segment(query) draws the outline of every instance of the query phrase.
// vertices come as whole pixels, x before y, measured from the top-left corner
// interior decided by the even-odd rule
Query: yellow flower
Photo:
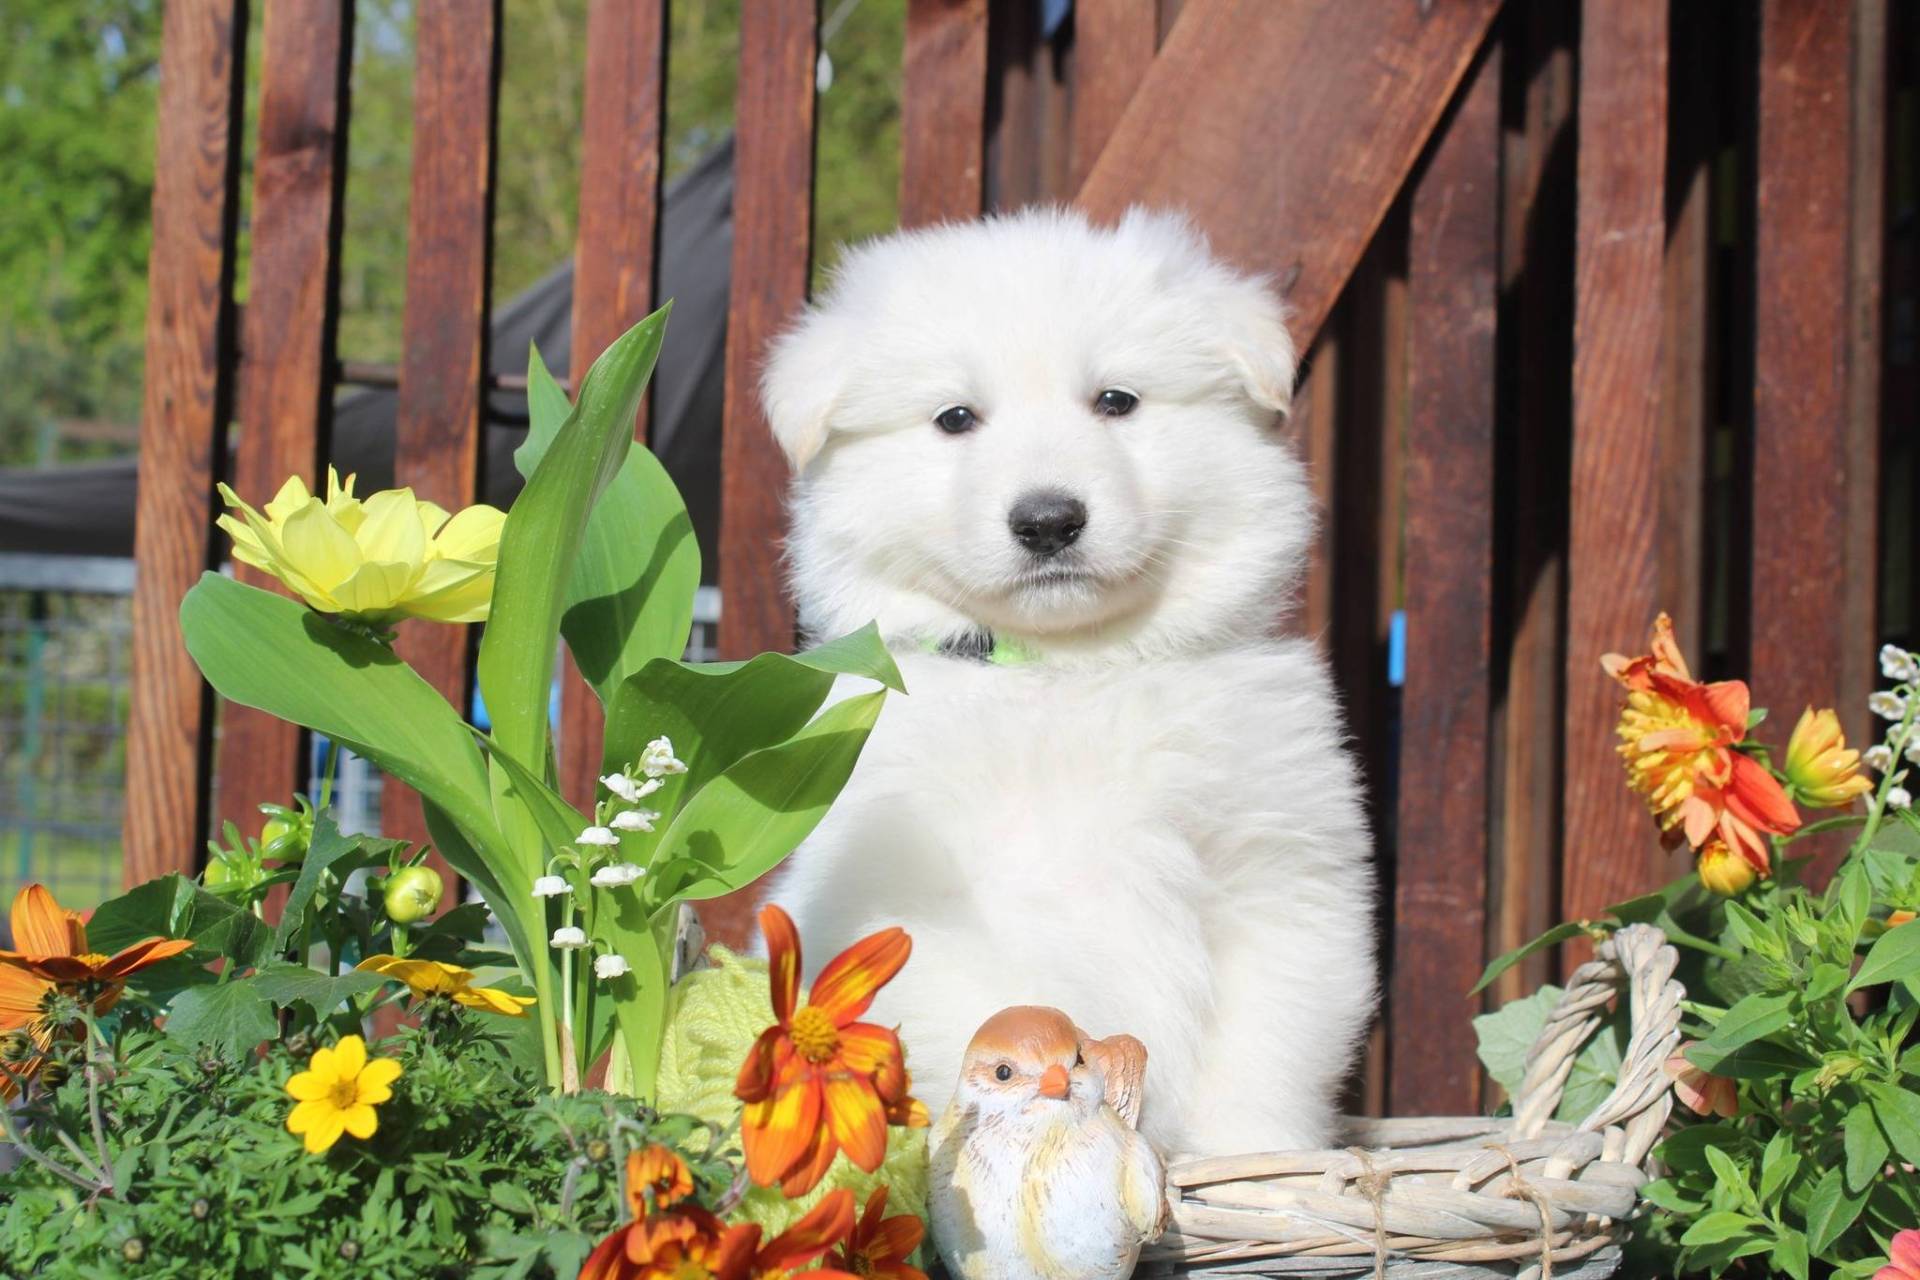
[[[362,501],[354,496],[351,475],[343,485],[330,468],[326,501],[310,493],[299,476],[290,478],[261,514],[221,484],[222,499],[241,514],[220,516],[218,523],[233,539],[235,558],[273,575],[318,611],[347,615],[375,625],[411,616],[449,622],[476,622],[487,618],[504,513],[483,503],[452,515],[434,503],[416,500],[411,489],[384,490]]]
[[[369,956],[356,966],[357,970],[374,972],[403,982],[420,996],[443,995],[464,1006],[514,1017],[524,1017],[525,1009],[537,1003],[533,997],[516,996],[498,989],[472,986],[474,975],[471,971],[447,963],[382,955]]]
[[[289,1132],[303,1136],[307,1152],[318,1154],[327,1151],[344,1132],[362,1140],[372,1135],[378,1126],[374,1106],[390,1099],[392,1082],[402,1073],[398,1060],[367,1057],[365,1043],[359,1035],[347,1035],[331,1048],[321,1048],[313,1055],[307,1071],[296,1074],[286,1083],[286,1092],[298,1102],[286,1121]]]
[[[1697,873],[1704,886],[1714,893],[1727,897],[1735,896],[1749,887],[1757,877],[1758,872],[1748,859],[1735,852],[1723,841],[1717,837],[1712,839],[1700,850],[1696,865]]]
[[[1829,708],[1815,712],[1810,706],[1804,710],[1792,734],[1787,748],[1784,771],[1800,803],[1815,807],[1841,807],[1873,789],[1873,780],[1859,772],[1860,752],[1847,748],[1837,714]]]

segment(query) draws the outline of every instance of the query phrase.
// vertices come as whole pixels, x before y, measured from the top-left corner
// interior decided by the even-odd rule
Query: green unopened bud
[[[147,1250],[143,1239],[137,1236],[130,1238],[123,1243],[121,1251],[124,1260],[130,1263],[139,1263],[145,1258]]]
[[[589,1160],[597,1163],[604,1162],[609,1156],[611,1152],[610,1145],[606,1140],[599,1138],[588,1139],[585,1145],[585,1154]]]
[[[439,905],[444,891],[444,883],[437,872],[422,864],[402,869],[389,878],[384,897],[384,905],[389,919],[399,925],[410,925],[430,916]]]
[[[210,1216],[211,1208],[210,1202],[205,1197],[195,1199],[190,1207],[190,1212],[195,1221],[204,1222]]]
[[[296,865],[303,861],[311,842],[313,831],[313,814],[304,804],[297,810],[274,804],[262,804],[259,810],[268,817],[259,834],[259,842],[263,856],[290,865]]]
[[[347,1261],[352,1261],[358,1258],[361,1248],[355,1240],[348,1239],[343,1241],[338,1248],[338,1253],[341,1258]]]
[[[38,1073],[39,1079],[43,1087],[49,1090],[57,1089],[69,1078],[70,1069],[65,1062],[55,1059],[49,1059],[42,1064]]]
[[[33,1043],[25,1032],[14,1032],[0,1039],[0,1061],[15,1063],[23,1062],[33,1055]]]

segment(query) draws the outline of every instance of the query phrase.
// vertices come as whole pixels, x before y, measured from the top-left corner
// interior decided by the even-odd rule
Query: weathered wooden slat
[[[908,0],[901,113],[902,143],[900,222],[903,228],[974,217],[981,212],[984,186],[985,109],[987,76],[987,0]]]
[[[177,619],[181,597],[209,565],[213,480],[231,397],[232,277],[239,165],[246,8],[236,0],[174,0],[164,11],[157,120],[145,370],[135,544],[138,571],[132,606],[132,691],[127,730],[123,876],[129,886],[171,871],[192,872],[204,834],[209,699],[201,677],[181,642]]]
[[[1288,293],[1297,341],[1309,344],[1410,170],[1499,7],[1496,0],[1457,0],[1429,7],[1400,0],[1345,0],[1339,4],[1276,4],[1261,0],[1186,0],[1168,38],[1081,190],[1077,202],[1097,216],[1111,220],[1135,203],[1185,208],[1229,260],[1294,281]]]
[[[1760,8],[1759,97],[1756,187],[1751,597],[1749,674],[1758,704],[1773,708],[1775,736],[1787,732],[1804,706],[1837,706],[1848,647],[1869,648],[1870,632],[1850,630],[1843,622],[1849,562],[1869,560],[1871,548],[1848,545],[1848,505],[1871,491],[1849,487],[1848,421],[1850,161],[1853,0],[1766,0]]]
[[[993,209],[1010,209],[1033,203],[1062,200],[1071,197],[1069,93],[1057,54],[1058,42],[1043,38],[1041,6],[1026,0],[990,0],[987,119],[989,123],[986,171],[986,204]]]
[[[1076,187],[1083,184],[1153,60],[1159,43],[1159,11],[1155,0],[1079,0],[1075,7],[1072,83],[1072,180]]]
[[[403,351],[396,426],[395,482],[452,511],[475,501],[486,347],[499,19],[498,0],[423,0],[417,11],[407,282],[403,320]],[[421,621],[402,626],[398,651],[463,713],[468,685],[469,628]],[[382,828],[386,835],[418,841],[427,838],[418,797],[390,778],[383,793]]]
[[[1609,7],[1608,22],[1582,24],[1579,73],[1572,465],[1569,526],[1564,808],[1562,911],[1570,917],[1596,914],[1605,905],[1646,891],[1656,882],[1658,845],[1644,809],[1625,789],[1613,735],[1620,692],[1601,672],[1597,660],[1606,651],[1638,652],[1658,607],[1659,440],[1669,5],[1663,0],[1623,0]]]
[[[805,306],[810,270],[818,5],[787,0],[744,0],[742,5],[739,92],[736,110],[736,181],[723,434],[719,643],[724,657],[744,657],[761,650],[789,650],[796,622],[778,570],[788,469],[764,419],[757,390],[768,341]]]
[[[580,206],[573,293],[572,382],[577,387],[597,355],[653,308],[656,289],[665,82],[666,6],[663,0],[595,0],[588,14]],[[569,654],[565,660],[557,759],[563,793],[578,806],[592,803],[604,729],[604,714],[597,698],[581,678]],[[637,440],[645,441],[647,405],[644,401],[635,428]]]
[[[231,484],[249,502],[261,506],[289,476],[298,475],[317,488],[324,476],[323,424],[332,392],[342,195],[344,190],[348,76],[352,49],[352,5],[348,2],[268,6],[264,21],[259,119],[250,228],[251,242],[237,418],[240,428]],[[303,789],[299,729],[257,710],[229,704],[221,713],[216,820],[232,820],[246,833],[259,826],[261,802],[289,803],[290,793]],[[236,564],[240,580],[267,587],[274,583],[267,574]]]
[[[1840,659],[1838,706],[1851,741],[1860,744],[1878,732],[1864,702],[1867,694],[1880,681],[1874,640],[1883,633],[1878,551],[1882,496],[1883,312],[1889,269],[1886,229],[1888,178],[1886,149],[1888,129],[1890,21],[1888,0],[1855,0],[1853,45],[1849,246],[1851,263],[1848,306],[1847,472],[1849,488],[1845,540],[1849,555],[1839,626],[1848,638]]]
[[[1501,542],[1505,660],[1504,700],[1498,709],[1499,844],[1493,861],[1492,954],[1513,950],[1557,922],[1562,685],[1565,672],[1563,617],[1570,392],[1574,159],[1573,135],[1575,14],[1567,5],[1532,5],[1506,11],[1508,60],[1502,80],[1520,88],[1520,115],[1509,141],[1503,173],[1508,195],[1502,230],[1505,304],[1498,333],[1511,374],[1512,410],[1504,415],[1509,521]],[[1508,971],[1494,987],[1496,1003],[1527,996],[1555,977],[1555,956],[1542,952]]]
[[[791,0],[743,0],[736,126],[736,181],[723,418],[719,586],[723,597],[717,638],[723,658],[744,658],[762,650],[791,651],[796,619],[779,570],[788,469],[762,413],[758,392],[767,344],[804,306],[808,292],[811,246],[818,4]],[[701,919],[710,937],[734,946],[751,938],[752,889],[701,905]]]
[[[1388,1103],[1392,1114],[1472,1114],[1478,1110],[1478,1076],[1467,994],[1484,964],[1488,843],[1489,702],[1494,528],[1496,314],[1500,259],[1501,65],[1498,48],[1488,48],[1472,69],[1411,190],[1408,255],[1407,427],[1404,542],[1406,677],[1401,711],[1394,933]]]

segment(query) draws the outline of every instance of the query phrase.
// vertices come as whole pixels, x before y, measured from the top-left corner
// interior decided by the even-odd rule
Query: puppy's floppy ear
[[[762,406],[774,435],[796,472],[803,470],[824,444],[829,432],[831,418],[844,385],[846,361],[852,353],[846,343],[842,322],[818,310],[809,312],[773,343],[761,382]]]
[[[1256,403],[1284,416],[1290,412],[1297,369],[1297,352],[1288,328],[1286,308],[1267,281],[1253,278],[1239,278],[1224,293],[1219,307],[1226,354],[1233,368],[1240,374],[1245,390]]]

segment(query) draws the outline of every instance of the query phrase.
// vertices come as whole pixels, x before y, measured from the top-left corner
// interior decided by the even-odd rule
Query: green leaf
[[[652,658],[682,656],[691,628],[693,599],[700,580],[699,550],[682,498],[659,460],[644,447],[634,446],[593,509],[569,584],[560,628],[576,663],[603,703],[610,703],[621,683]],[[515,454],[516,466],[530,479],[572,408],[535,350],[529,362],[530,425],[527,440]]]
[[[1806,1237],[1799,1232],[1789,1229],[1780,1235],[1771,1256],[1777,1268],[1798,1280],[1809,1280],[1809,1257]]]
[[[611,773],[637,760],[646,742],[662,735],[672,739],[677,755],[687,763],[687,774],[665,778],[666,785],[646,803],[671,816],[681,801],[750,752],[785,741],[801,730],[830,695],[838,675],[867,677],[890,689],[903,690],[901,677],[875,626],[871,625],[797,655],[762,654],[746,662],[695,664],[665,659],[653,661],[623,683],[609,711],[605,767]]]
[[[1805,997],[1810,1004],[1823,1001],[1832,996],[1843,988],[1848,978],[1847,970],[1839,965],[1827,962],[1821,962],[1814,965],[1809,978]]]
[[[1661,1178],[1647,1183],[1640,1190],[1641,1198],[1670,1213],[1689,1216],[1697,1214],[1705,1207],[1703,1202],[1687,1198],[1671,1179]]]
[[[1800,1154],[1792,1150],[1790,1141],[1785,1133],[1779,1133],[1768,1143],[1763,1160],[1759,1191],[1761,1204],[1771,1204],[1790,1185],[1802,1162]]]
[[[202,963],[213,958],[229,959],[246,966],[256,963],[268,950],[271,933],[257,917],[236,902],[208,892],[190,879],[175,873],[154,879],[101,906],[86,926],[90,948],[107,955],[154,936],[193,939],[196,945],[188,954]]]
[[[748,753],[691,796],[660,840],[655,867],[681,866],[687,878],[675,885],[666,874],[654,885],[656,910],[674,899],[707,899],[745,887],[778,864],[812,831],[847,781],[887,696],[883,690],[846,699],[832,706],[786,742]]]
[[[1760,1224],[1743,1214],[1723,1211],[1708,1214],[1695,1220],[1681,1238],[1681,1244],[1690,1246],[1713,1244],[1751,1233]]]
[[[87,922],[86,929],[90,948],[108,955],[151,937],[179,937],[172,930],[176,900],[191,882],[176,874],[169,874],[146,882],[99,905]]]
[[[1791,1019],[1793,995],[1776,995],[1754,994],[1743,998],[1723,1015],[1706,1041],[1708,1048],[1723,1053],[1728,1053],[1785,1027]]]
[[[1735,900],[1729,898],[1725,903],[1726,930],[1744,949],[1777,955],[1780,951],[1779,944],[1765,924],[1750,911]]]
[[[1505,1089],[1509,1096],[1517,1096],[1525,1071],[1526,1058],[1562,993],[1561,988],[1548,984],[1529,997],[1508,1002],[1495,1012],[1474,1017],[1473,1026],[1477,1041],[1477,1054],[1491,1077]]]
[[[1718,1185],[1732,1194],[1735,1201],[1745,1207],[1753,1208],[1757,1206],[1746,1172],[1729,1156],[1724,1148],[1710,1147],[1705,1150],[1706,1158]]]
[[[1717,1049],[1706,1043],[1695,1044],[1685,1051],[1685,1058],[1694,1065],[1714,1074],[1737,1080],[1770,1079],[1797,1073],[1809,1066],[1809,1060],[1794,1049],[1761,1039],[1730,1051]]]
[[[376,973],[351,971],[337,976],[323,973],[306,966],[282,962],[264,966],[251,978],[243,980],[276,1006],[285,1006],[296,1002],[306,1004],[317,1019],[325,1019],[342,1003],[352,996],[376,989],[389,980]]]
[[[1807,1213],[1807,1244],[1813,1255],[1821,1256],[1855,1221],[1866,1202],[1866,1194],[1853,1196],[1846,1190],[1842,1169],[1830,1166],[1815,1185],[1808,1202]]]
[[[1870,1104],[1863,1102],[1851,1107],[1844,1120],[1845,1177],[1848,1190],[1864,1195],[1881,1175],[1890,1153],[1890,1143],[1874,1116]]]
[[[1484,990],[1501,975],[1528,957],[1584,934],[1585,930],[1578,922],[1563,922],[1522,946],[1506,953],[1489,963],[1478,981],[1468,994],[1473,996]]]
[[[608,348],[588,371],[578,402],[556,434],[510,512],[502,532],[493,598],[478,658],[479,682],[497,739],[513,757],[539,768],[547,759],[549,702],[561,621],[590,516],[632,449],[632,425],[661,344],[669,306],[641,321]]]
[[[253,981],[238,979],[207,986],[195,987],[181,993],[169,1005],[165,1028],[168,1034],[188,1044],[212,1046],[229,1060],[238,1062],[262,1042],[278,1032],[273,1010],[264,992]]]
[[[1920,920],[1913,920],[1887,931],[1873,944],[1847,989],[1850,993],[1866,986],[1905,980],[1920,973]]]
[[[1905,1089],[1875,1082],[1865,1086],[1874,1113],[1892,1146],[1907,1163],[1920,1164],[1920,1095]]]
[[[221,696],[315,730],[345,745],[432,800],[482,849],[500,847],[493,825],[484,764],[462,720],[436,690],[382,644],[324,618],[292,600],[208,572],[186,596],[179,616],[187,649]]]
[[[1664,1140],[1656,1150],[1660,1160],[1674,1170],[1695,1173],[1705,1172],[1709,1168],[1706,1152],[1709,1148],[1718,1148],[1743,1141],[1740,1131],[1727,1124],[1689,1124],[1677,1130]]]
[[[385,862],[391,850],[401,843],[362,836],[344,836],[329,812],[323,812],[316,818],[313,835],[305,858],[282,911],[281,920],[273,935],[272,950],[280,954],[290,945],[327,873],[340,864],[351,861],[353,866],[342,865],[335,875],[337,881],[359,867]]]

